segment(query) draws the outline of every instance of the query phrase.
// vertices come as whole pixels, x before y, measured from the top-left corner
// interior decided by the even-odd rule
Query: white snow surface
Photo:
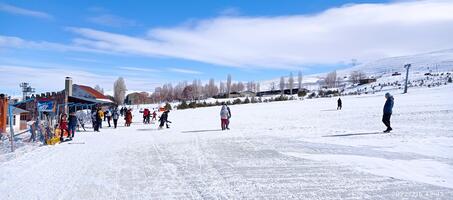
[[[384,127],[381,121],[382,109],[385,100],[382,92],[366,95],[342,97],[344,110],[336,111],[336,98],[325,98],[230,106],[232,113],[230,131],[220,131],[220,107],[212,107],[171,111],[169,115],[170,129],[157,130],[156,124],[143,125],[139,107],[134,109],[134,123],[129,127],[109,128],[104,123],[100,133],[78,132],[73,141],[51,146],[39,146],[34,143],[21,142],[15,153],[7,153],[8,142],[0,143],[0,200],[13,199],[452,199],[453,193],[453,84],[432,88],[411,88],[408,94],[401,94],[399,90],[394,92],[395,104],[391,121],[394,131],[389,134],[382,133]]]

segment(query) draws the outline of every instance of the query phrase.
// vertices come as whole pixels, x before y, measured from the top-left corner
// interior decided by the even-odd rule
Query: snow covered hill
[[[380,59],[374,61],[361,64],[345,69],[337,70],[337,77],[342,77],[349,76],[354,71],[360,71],[364,73],[368,76],[379,77],[384,76],[388,76],[395,72],[398,72],[404,75],[405,71],[404,66],[406,64],[411,64],[411,68],[410,70],[411,74],[423,74],[429,72],[435,73],[436,72],[453,72],[453,49],[433,52],[414,55],[395,57]],[[304,87],[311,89],[315,89],[319,88],[318,81],[326,77],[327,73],[307,75],[303,76],[303,81]],[[269,90],[273,82],[277,90],[279,87],[279,78],[276,79],[270,80],[260,82],[262,91]],[[296,83],[293,85],[297,86],[297,78],[295,74],[294,79]]]

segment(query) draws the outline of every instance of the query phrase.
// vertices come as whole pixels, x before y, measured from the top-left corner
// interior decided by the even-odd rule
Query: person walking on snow
[[[68,134],[69,137],[68,123],[67,120],[67,116],[66,114],[62,114],[61,119],[60,117],[59,127],[61,132],[60,135],[60,141],[63,141],[64,132],[66,131]]]
[[[74,136],[76,129],[78,121],[76,114],[73,112],[71,113],[70,114],[68,120],[68,130],[69,130],[68,134],[71,140]]]
[[[384,105],[383,112],[382,122],[384,123],[387,128],[384,132],[385,133],[389,133],[392,129],[390,125],[390,120],[392,113],[392,111],[394,103],[394,99],[393,97],[390,93],[386,93],[385,95],[386,101]]]
[[[100,109],[99,107],[98,112],[98,114],[100,118],[98,119],[99,127],[100,128],[102,128],[102,124],[104,117],[104,112],[101,107]]]
[[[162,129],[165,123],[167,129],[168,127],[169,129],[169,124],[167,124],[172,122],[168,121],[168,113],[170,112],[168,109],[166,112],[165,110],[159,119],[160,123],[159,128]]]
[[[157,118],[157,114],[155,110],[154,110],[152,114],[153,118],[152,119],[153,121],[157,119],[156,116]]]
[[[113,112],[112,110],[112,115],[114,127],[115,129],[117,128],[117,124],[119,117],[120,113],[119,115],[117,108],[114,108]]]
[[[107,110],[105,113],[105,117],[107,118],[108,126],[111,127],[111,124],[110,123],[112,114],[111,111]]]
[[[342,102],[341,98],[338,98],[337,103],[337,110],[341,110],[342,108]]]
[[[129,127],[132,122],[132,113],[131,109],[128,109],[125,114],[125,126]]]
[[[228,124],[229,126],[229,120],[231,117],[231,112],[228,106],[224,103],[222,103],[222,107],[220,112],[221,122],[221,126],[222,130],[228,129],[229,130]]]

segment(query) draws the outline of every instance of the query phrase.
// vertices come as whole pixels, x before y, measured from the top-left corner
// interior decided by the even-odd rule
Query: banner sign
[[[38,111],[41,112],[54,112],[54,101],[46,101],[42,102],[38,102]]]

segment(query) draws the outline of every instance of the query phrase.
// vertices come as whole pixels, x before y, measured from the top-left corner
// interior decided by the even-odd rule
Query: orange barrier
[[[7,100],[6,96],[1,95],[3,96],[0,96],[0,133],[6,132],[6,126],[8,110],[8,98]]]

